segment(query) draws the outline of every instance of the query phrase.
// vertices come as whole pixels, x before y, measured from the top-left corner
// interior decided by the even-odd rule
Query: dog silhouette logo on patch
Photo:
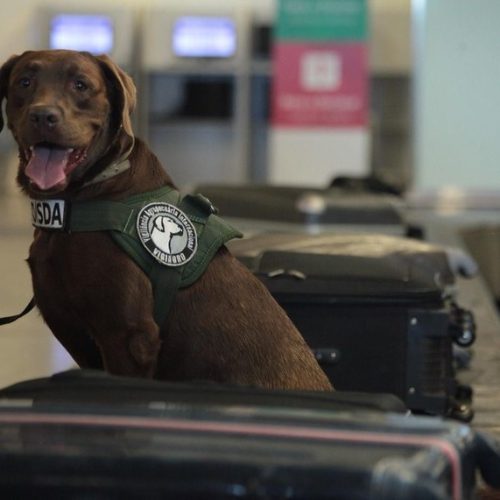
[[[137,230],[140,240],[148,252],[159,262],[164,265],[175,267],[184,265],[195,256],[197,245],[197,236],[194,226],[185,213],[171,204],[158,202],[149,204],[142,208],[137,218]]]

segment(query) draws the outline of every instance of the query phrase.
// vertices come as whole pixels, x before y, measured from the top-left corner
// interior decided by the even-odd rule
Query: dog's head
[[[181,235],[184,233],[184,229],[168,216],[160,216],[155,218],[154,222],[154,226],[151,233],[151,238],[156,246],[166,253],[171,253],[171,248],[172,236]]]
[[[50,194],[63,191],[73,184],[81,182],[96,175],[109,163],[123,155],[133,145],[133,134],[130,118],[136,99],[135,87],[130,77],[126,74],[106,56],[93,56],[88,53],[62,50],[52,51],[30,51],[10,58],[0,69],[0,102],[6,99],[7,124],[19,146],[20,163],[18,180],[22,187],[29,192]],[[0,131],[3,127],[3,119],[0,113]]]
[[[165,216],[160,216],[162,217],[157,217],[154,221],[154,225],[160,232],[167,233],[171,235],[182,234],[183,230],[181,226],[179,225],[169,217]]]

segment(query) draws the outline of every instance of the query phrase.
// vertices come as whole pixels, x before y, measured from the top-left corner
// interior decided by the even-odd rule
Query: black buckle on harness
[[[185,195],[184,200],[188,200],[194,204],[197,208],[201,210],[205,213],[210,215],[218,213],[218,210],[208,198],[203,195],[199,193],[195,195]]]

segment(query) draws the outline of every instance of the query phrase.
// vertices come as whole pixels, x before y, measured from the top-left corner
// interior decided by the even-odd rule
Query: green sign
[[[367,0],[279,0],[278,21],[276,31],[276,38],[281,41],[288,40],[329,41],[336,40],[365,40],[367,33]]]

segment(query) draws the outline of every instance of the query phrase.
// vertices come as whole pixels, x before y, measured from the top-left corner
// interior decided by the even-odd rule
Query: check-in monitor
[[[247,12],[234,8],[208,9],[199,6],[185,9],[151,8],[143,19],[143,27],[142,60],[146,71],[186,71],[204,73],[208,71],[212,73],[234,71],[244,65],[247,50],[249,17]]]
[[[82,51],[87,51],[93,54],[111,54],[114,46],[114,24],[113,20],[110,16],[93,14],[74,14],[62,13],[54,15],[50,21],[49,46],[52,49],[68,49]]]
[[[237,32],[234,19],[227,17],[201,16],[182,16],[175,19],[172,29],[172,51],[175,56],[181,58],[230,58],[236,53],[237,45]]]
[[[51,5],[40,7],[33,21],[33,40],[32,47],[36,49],[64,49],[90,52],[95,55],[107,54],[118,64],[126,69],[131,69],[133,62],[133,50],[137,43],[135,32],[136,15],[134,10],[129,7],[111,7],[105,6],[92,8],[88,6],[72,6],[69,1],[67,6]]]

